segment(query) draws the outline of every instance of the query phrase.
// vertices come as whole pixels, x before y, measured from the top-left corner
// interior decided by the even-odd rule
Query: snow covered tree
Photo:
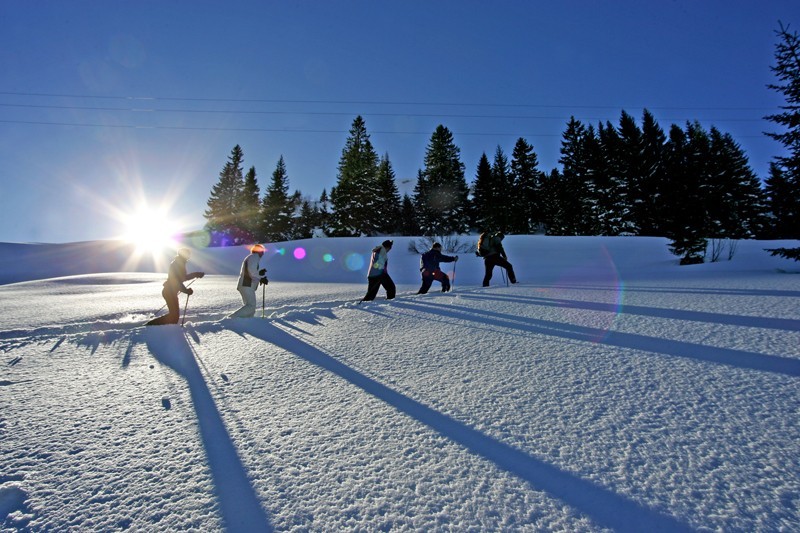
[[[331,236],[330,230],[331,216],[330,210],[331,208],[330,201],[326,189],[323,190],[317,203],[317,227],[327,236]]]
[[[389,235],[397,233],[401,226],[401,201],[395,178],[395,174],[390,161],[388,153],[381,158],[378,166],[377,179],[377,184],[379,195],[379,210],[382,215],[378,232]]]
[[[420,234],[420,230],[417,221],[416,211],[414,206],[413,199],[408,194],[404,194],[401,203],[401,217],[400,234],[404,236],[416,236]]]
[[[717,128],[712,127],[709,134],[710,160],[706,204],[708,215],[708,223],[707,237],[718,239],[733,239],[754,238],[761,233],[763,226],[766,200],[759,181],[749,164],[746,156],[741,148],[729,134],[720,132]]]
[[[528,234],[536,232],[543,222],[541,191],[543,178],[542,173],[538,168],[538,159],[533,147],[523,138],[519,138],[515,144],[510,165],[511,179],[511,213],[510,232],[518,234]]]
[[[240,219],[240,225],[247,233],[250,241],[254,242],[259,239],[261,232],[260,209],[260,189],[257,180],[255,167],[251,167],[244,178],[244,183],[240,200],[238,215]]]
[[[512,194],[511,172],[509,162],[502,148],[498,144],[491,169],[492,173],[492,180],[496,202],[492,207],[494,212],[494,217],[497,224],[496,228],[504,233],[510,233],[511,221],[514,201]]]
[[[707,153],[708,139],[699,124],[687,124],[686,132],[676,125],[672,126],[666,148],[666,170],[670,185],[665,194],[666,235],[670,240],[670,251],[681,258],[680,264],[703,263],[705,254],[706,246],[705,230],[706,226],[706,211],[704,203],[704,185],[702,176],[706,174],[704,164],[708,159]]]
[[[587,145],[594,136],[594,130],[591,126],[587,127],[572,116],[562,137],[560,164],[562,164],[561,181],[557,190],[560,196],[555,204],[560,211],[555,217],[559,222],[559,228],[548,229],[548,234],[571,235],[584,235],[591,234],[591,225],[593,211],[592,206],[591,185],[593,177],[592,172],[588,164]],[[551,234],[551,229],[558,232]]]
[[[293,219],[296,207],[295,199],[288,194],[289,189],[287,172],[283,156],[281,156],[272,175],[272,179],[267,189],[261,205],[262,234],[267,241],[276,242],[290,240],[293,236]]]
[[[496,203],[492,169],[485,151],[481,156],[477,165],[476,174],[472,187],[472,218],[471,225],[482,231],[496,228],[498,223],[494,218],[495,209],[492,208]]]
[[[641,155],[640,166],[641,176],[640,189],[634,198],[633,215],[638,231],[638,235],[649,236],[663,236],[663,195],[666,184],[666,178],[664,170],[666,135],[651,113],[645,109],[642,118]]]
[[[331,190],[330,199],[332,207],[331,222],[331,233],[336,236],[376,235],[380,230],[384,215],[381,211],[382,206],[379,187],[377,182],[378,170],[378,157],[371,143],[364,120],[361,116],[357,116],[352,125],[340,159],[336,186]]]
[[[414,202],[421,231],[425,235],[447,235],[467,232],[469,222],[468,189],[465,179],[464,166],[460,159],[460,149],[454,144],[453,135],[446,127],[439,125],[435,130],[426,150],[424,170],[420,170],[414,192]]]
[[[780,83],[767,86],[782,94],[787,104],[781,107],[781,112],[765,117],[785,130],[779,133],[766,134],[776,140],[785,148],[787,154],[775,158],[770,167],[770,174],[766,181],[766,189],[769,199],[773,230],[770,236],[774,238],[783,238],[796,239],[800,238],[800,37],[796,31],[791,32],[788,25],[780,24],[776,33],[780,39],[776,47],[775,57],[776,63],[772,69]]]
[[[593,234],[613,236],[628,232],[630,228],[627,224],[630,218],[630,204],[627,198],[624,143],[618,132],[610,122],[598,124],[598,141],[596,150],[589,141],[585,153],[588,168],[592,169],[588,193],[593,207],[590,214],[592,218],[591,230]]]
[[[240,146],[236,145],[232,150],[227,162],[220,173],[218,182],[213,186],[204,216],[207,220],[206,228],[211,234],[211,245],[222,245],[239,244],[246,241],[246,231],[240,225],[240,215],[241,205],[244,189],[244,181],[242,171],[242,165],[244,158],[243,152]]]

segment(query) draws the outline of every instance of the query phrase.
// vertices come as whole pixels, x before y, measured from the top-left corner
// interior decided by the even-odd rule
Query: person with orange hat
[[[163,285],[162,294],[169,312],[146,323],[146,325],[154,325],[177,324],[180,317],[180,308],[178,294],[183,293],[189,295],[193,294],[193,289],[184,285],[184,282],[196,278],[202,278],[205,272],[194,272],[187,275],[187,270],[186,265],[191,256],[191,249],[184,247],[178,249],[177,254],[171,263],[168,274],[168,278]]]
[[[256,293],[257,289],[260,284],[266,285],[268,282],[266,275],[266,269],[259,269],[259,262],[265,252],[265,247],[261,244],[254,244],[250,249],[250,254],[243,260],[238,281],[237,288],[241,295],[243,303],[243,306],[229,316],[233,318],[249,318],[255,316],[256,306]]]

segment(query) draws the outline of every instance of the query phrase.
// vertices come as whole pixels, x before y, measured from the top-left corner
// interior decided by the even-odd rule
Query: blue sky
[[[570,115],[590,124],[608,121],[616,124],[623,109],[640,119],[643,108],[650,109],[664,129],[693,119],[731,134],[745,150],[758,177],[765,178],[770,159],[783,153],[780,145],[761,134],[775,129],[761,118],[783,103],[781,96],[770,89],[778,20],[800,29],[800,3],[794,1],[489,1],[387,2],[102,1],[4,0],[0,8],[0,242],[65,242],[112,238],[125,233],[125,217],[145,206],[161,209],[178,228],[202,227],[207,198],[234,144],[244,149],[245,170],[254,165],[263,192],[281,154],[286,162],[290,188],[313,198],[335,185],[338,161],[354,116],[363,115],[377,152],[389,154],[402,191],[411,189],[433,129],[442,123],[453,132],[471,183],[482,152],[492,157],[498,145],[510,156],[516,138],[525,137],[535,148],[543,171],[557,167],[561,134]]]

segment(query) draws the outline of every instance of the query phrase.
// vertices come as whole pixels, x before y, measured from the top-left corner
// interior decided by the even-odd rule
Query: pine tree
[[[523,138],[519,138],[515,144],[510,165],[512,189],[511,208],[512,219],[510,232],[518,234],[528,234],[535,233],[543,223],[542,190],[543,175],[538,168],[538,159],[533,147]]]
[[[494,178],[491,166],[485,151],[480,158],[476,171],[476,175],[472,188],[472,213],[473,213],[471,225],[481,231],[490,230],[494,230],[499,227],[499,223],[495,218],[497,201],[495,197]]]
[[[417,210],[420,228],[424,235],[431,236],[457,234],[467,232],[469,222],[468,189],[464,175],[464,166],[460,159],[460,149],[454,144],[453,135],[446,127],[439,125],[433,133],[426,151],[424,170],[420,170],[415,188],[414,204]]]
[[[712,126],[709,137],[711,154],[707,193],[708,228],[707,237],[718,239],[733,239],[754,238],[761,232],[765,207],[765,198],[758,179],[750,167],[746,156],[741,148],[729,134],[724,134]]]
[[[257,180],[255,167],[251,167],[244,179],[244,183],[241,197],[239,203],[240,207],[238,212],[239,224],[247,233],[250,243],[259,240],[260,232],[262,226],[260,218],[260,189]]]
[[[239,215],[244,187],[244,180],[242,174],[243,152],[240,146],[236,145],[232,150],[230,155],[219,176],[219,181],[213,186],[204,216],[207,220],[206,228],[211,234],[211,245],[224,245],[239,244],[246,241],[245,232],[240,226],[240,219]]]
[[[510,233],[511,219],[512,210],[508,208],[514,200],[512,196],[512,191],[511,172],[509,162],[502,148],[498,145],[496,149],[494,160],[491,168],[494,191],[495,202],[492,207],[498,230],[504,233]]]
[[[387,235],[395,234],[400,230],[401,222],[401,201],[395,178],[395,174],[390,161],[388,153],[381,158],[378,168],[377,177],[377,183],[380,201],[379,210],[382,215],[379,228],[379,232]]]
[[[378,157],[371,143],[364,120],[361,116],[357,116],[353,123],[339,162],[337,184],[331,191],[330,198],[332,206],[331,231],[333,235],[342,236],[376,235],[379,231],[382,224],[381,200],[377,184],[378,164]]]
[[[589,129],[572,116],[562,137],[560,162],[563,166],[557,191],[560,196],[557,203],[560,212],[556,216],[560,226],[559,235],[586,235],[592,233],[592,203],[591,186],[593,178],[592,171],[588,164],[587,148],[594,138],[594,130],[590,125]]]
[[[645,196],[647,192],[645,185],[645,174],[643,156],[643,135],[634,118],[623,110],[619,122],[620,153],[621,187],[619,201],[621,205],[620,214],[620,234],[635,235],[640,233],[639,221],[642,217],[646,204]]]
[[[408,194],[404,194],[402,201],[401,212],[401,221],[400,234],[406,236],[418,236],[420,233],[420,229],[418,224],[416,211],[412,199]]]
[[[573,222],[567,219],[568,210],[566,206],[571,202],[571,193],[563,176],[557,169],[553,169],[549,175],[545,175],[542,184],[542,213],[547,235],[568,235]]]
[[[326,189],[323,189],[317,204],[317,227],[322,231],[325,236],[332,236],[330,228],[331,221],[330,202]]]
[[[262,233],[267,241],[276,242],[290,240],[293,236],[292,227],[295,205],[293,198],[288,195],[289,188],[286,168],[283,156],[281,156],[272,175],[272,179],[261,204],[261,219],[263,224]]]
[[[797,193],[787,174],[776,161],[772,161],[769,166],[769,175],[765,182],[765,193],[768,199],[768,228],[765,233],[766,237],[772,239],[783,239],[788,238],[792,235],[790,222],[797,213],[796,199]]]
[[[594,169],[592,183],[589,191],[592,204],[591,214],[593,218],[593,223],[591,227],[593,234],[615,236],[629,231],[626,222],[630,217],[630,205],[626,196],[624,143],[618,132],[610,122],[598,124],[598,145],[596,150],[591,148],[587,149],[587,159],[590,163],[589,167]]]
[[[704,184],[702,176],[706,175],[704,164],[707,160],[707,137],[697,123],[688,125],[685,132],[675,125],[671,128],[666,148],[666,171],[670,181],[670,186],[665,193],[666,235],[671,241],[669,246],[672,253],[681,257],[680,264],[703,263],[706,247],[705,231],[706,223]]]
[[[635,206],[634,216],[639,235],[648,236],[663,236],[663,197],[664,191],[668,185],[664,170],[666,135],[651,113],[645,109],[642,116],[641,173],[640,194],[637,195],[638,202]]]
[[[782,94],[787,104],[781,107],[782,112],[765,117],[785,130],[780,133],[768,133],[767,135],[776,140],[785,148],[787,154],[775,158],[770,167],[770,175],[766,181],[767,190],[771,212],[774,238],[782,238],[795,239],[800,238],[800,37],[797,32],[791,32],[788,25],[780,24],[776,33],[780,40],[776,46],[775,57],[776,65],[771,68],[779,80],[779,84],[770,84],[768,87]]]
[[[305,239],[313,237],[314,228],[318,226],[318,219],[317,212],[310,200],[305,199],[301,202],[299,215],[295,221],[294,238],[299,239]]]

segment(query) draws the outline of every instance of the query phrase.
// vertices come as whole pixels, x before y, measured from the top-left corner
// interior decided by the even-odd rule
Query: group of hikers
[[[179,293],[191,295],[194,290],[184,282],[204,277],[204,272],[187,272],[187,263],[191,256],[191,249],[181,247],[170,265],[167,279],[163,285],[162,295],[169,311],[165,314],[150,321],[145,325],[177,324],[180,317]],[[237,288],[244,304],[229,317],[246,318],[255,316],[256,308],[256,291],[260,285],[267,285],[266,269],[260,267],[259,262],[265,252],[265,247],[261,244],[251,245],[249,255],[245,257],[241,265]],[[368,274],[368,291],[361,301],[373,301],[381,287],[386,291],[386,299],[393,299],[396,294],[396,287],[388,271],[388,254],[393,246],[393,240],[388,239],[372,249]],[[484,259],[485,271],[482,286],[489,287],[495,265],[505,269],[510,283],[517,283],[513,267],[508,261],[507,256],[502,244],[504,236],[501,232],[483,232],[478,241],[476,255]],[[442,253],[442,245],[435,241],[429,250],[420,255],[420,271],[422,282],[417,294],[427,294],[434,281],[440,281],[443,293],[451,290],[450,277],[440,269],[440,263],[458,262],[458,256],[450,256]]]

